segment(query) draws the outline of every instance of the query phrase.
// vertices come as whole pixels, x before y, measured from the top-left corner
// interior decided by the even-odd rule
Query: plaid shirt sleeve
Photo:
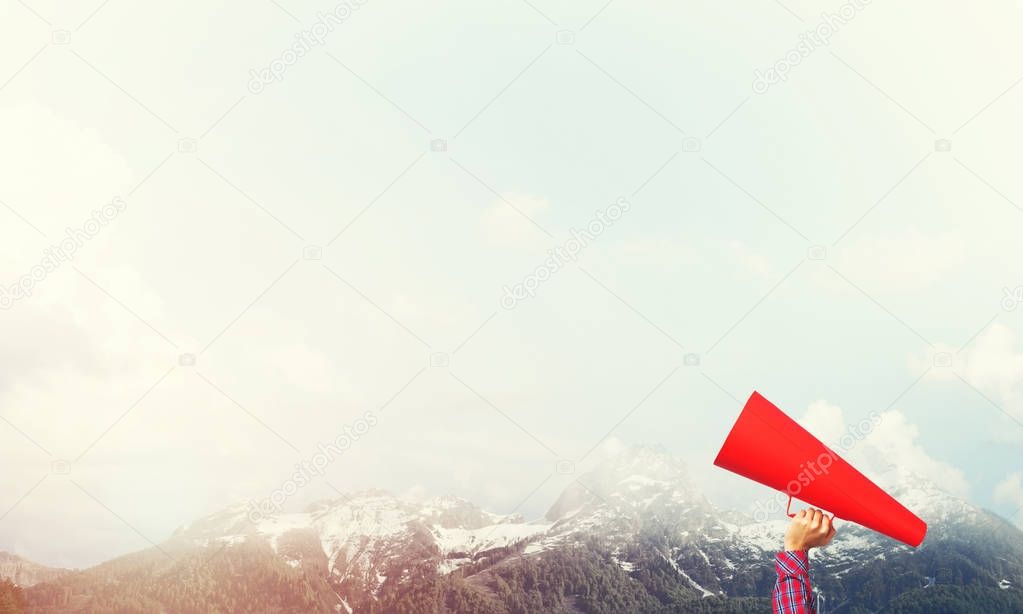
[[[817,610],[814,596],[812,592],[809,571],[809,557],[807,551],[787,551],[778,553],[775,558],[777,580],[773,593],[773,613],[778,614],[816,614]]]

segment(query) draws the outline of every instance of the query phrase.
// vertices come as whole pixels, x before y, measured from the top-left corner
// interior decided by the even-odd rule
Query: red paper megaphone
[[[858,523],[916,548],[924,540],[927,524],[903,506],[758,393],[753,391],[713,463],[718,466],[788,494],[791,505],[792,496],[829,511],[839,518]]]

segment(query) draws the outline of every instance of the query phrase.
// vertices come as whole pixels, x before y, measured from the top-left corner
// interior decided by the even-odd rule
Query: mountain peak
[[[663,446],[657,445],[638,444],[625,447],[621,447],[605,453],[605,457],[590,473],[638,475],[652,479],[668,481],[688,481],[688,473],[685,463],[668,452]]]
[[[946,522],[974,522],[983,511],[975,506],[956,494],[950,492],[932,480],[914,472],[903,470],[897,470],[879,480],[878,484],[905,507],[920,517],[931,526]]]
[[[689,478],[685,464],[660,446],[634,445],[611,452],[590,471],[584,473],[574,482],[568,486],[546,515],[547,520],[558,521],[598,507],[611,507],[618,514],[647,508],[652,504],[672,504],[702,502]]]

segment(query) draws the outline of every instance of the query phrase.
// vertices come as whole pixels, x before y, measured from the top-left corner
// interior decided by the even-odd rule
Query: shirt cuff
[[[784,551],[777,554],[775,558],[777,572],[780,577],[807,577],[809,573],[809,556],[807,551]]]

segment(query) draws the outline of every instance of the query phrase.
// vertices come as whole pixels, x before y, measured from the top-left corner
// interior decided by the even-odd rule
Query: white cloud
[[[920,430],[899,411],[890,411],[880,414],[880,422],[867,436],[864,440],[863,456],[880,459],[892,466],[898,474],[914,474],[924,477],[950,493],[965,497],[969,491],[969,484],[963,471],[933,457],[917,442]]]
[[[94,210],[109,202],[112,197],[130,186],[132,173],[127,162],[95,132],[70,119],[41,106],[20,105],[4,108],[0,114],[0,142],[10,146],[0,148],[0,176],[3,180],[3,200],[55,241],[61,237],[66,226],[81,223]],[[6,211],[0,211],[3,226],[20,232],[4,233],[5,241],[10,242],[18,235],[37,245],[39,237]],[[30,252],[33,259],[38,259],[42,244]]]
[[[962,470],[933,457],[918,443],[919,429],[899,411],[890,411],[860,420],[848,420],[840,407],[822,400],[812,403],[799,423],[856,467],[877,481],[896,483],[913,474],[927,479],[950,493],[965,496],[969,490],[969,485]]]
[[[616,436],[613,435],[608,437],[601,443],[600,452],[607,458],[613,458],[619,455],[628,448],[628,445]]]
[[[1015,508],[1023,507],[1023,473],[1017,472],[1005,476],[1005,479],[995,485],[995,501],[1011,504]]]
[[[1020,416],[1023,405],[1023,355],[1017,348],[1017,335],[1009,328],[999,323],[995,323],[979,336],[964,353],[962,371],[965,378],[981,390],[992,392],[1006,404],[1006,409]]]
[[[846,272],[867,287],[877,290],[894,290],[909,291],[926,287],[950,273],[963,267],[966,253],[966,244],[960,235],[950,232],[925,234],[915,228],[910,228],[901,234],[876,237],[868,236],[860,239],[839,252],[836,265],[839,270]]]
[[[811,403],[806,412],[799,421],[801,425],[831,447],[837,449],[841,437],[846,427],[842,409],[823,400],[819,400]]]
[[[1017,334],[1005,325],[995,322],[981,333],[958,355],[953,347],[941,344],[936,346],[937,351],[947,353],[953,356],[952,368],[935,367],[928,377],[947,380],[958,380],[956,373],[994,401],[1008,413],[1023,421],[1023,352],[1018,348],[1019,342]],[[933,363],[933,353],[925,356],[913,356],[910,361],[911,370],[918,371]]]

